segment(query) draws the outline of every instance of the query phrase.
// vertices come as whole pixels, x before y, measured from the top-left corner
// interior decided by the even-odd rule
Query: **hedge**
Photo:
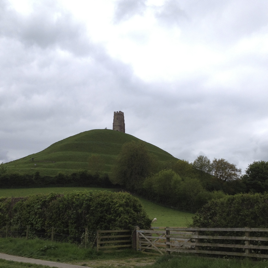
[[[65,195],[52,193],[47,195],[35,195],[24,198],[5,198],[0,200],[0,229],[8,225],[22,227],[29,226],[33,235],[41,232],[49,234],[52,227],[57,228],[61,234],[77,236],[81,235],[81,231],[86,227],[90,230],[95,230],[100,229],[104,230],[125,229],[131,229],[135,226],[142,228],[149,228],[151,221],[146,214],[138,199],[128,193],[122,192],[117,192],[101,191],[99,192],[90,191],[86,192],[81,192],[66,194]]]
[[[255,228],[268,228],[268,193],[264,194],[240,194],[232,196],[228,196],[221,199],[216,200],[212,200],[207,204],[203,208],[197,212],[193,218],[193,226],[200,227],[210,227],[215,228],[219,227],[226,228],[246,227]]]

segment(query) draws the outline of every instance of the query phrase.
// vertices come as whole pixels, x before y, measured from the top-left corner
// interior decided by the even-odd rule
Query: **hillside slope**
[[[116,131],[105,129],[101,130],[94,130],[86,131],[76,135],[67,138],[57,142],[42,151],[8,163],[6,165],[9,171],[15,171],[21,173],[34,173],[38,171],[43,175],[55,175],[59,172],[70,173],[80,170],[88,170],[88,160],[90,156],[95,155],[99,156],[104,164],[103,171],[110,174],[111,169],[115,162],[116,157],[120,152],[123,144],[132,141],[139,141],[144,143],[149,152],[157,157],[161,162],[176,160],[173,156],[159,148],[149,143],[143,141],[131,135]]]

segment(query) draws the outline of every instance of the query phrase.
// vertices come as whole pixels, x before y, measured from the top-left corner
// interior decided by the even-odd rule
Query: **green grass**
[[[120,152],[123,144],[132,141],[139,141],[144,143],[148,151],[155,156],[161,162],[176,160],[173,156],[159,148],[149,143],[143,141],[131,135],[106,129],[107,130],[93,130],[80,133],[57,142],[42,151],[25,157],[5,164],[9,172],[18,172],[24,174],[33,174],[37,171],[39,171],[41,175],[55,175],[60,172],[67,173],[69,174],[81,170],[88,170],[88,158],[93,155],[100,156],[103,161],[104,165],[102,172],[109,174],[117,156]]]
[[[48,266],[40,265],[25,263],[9,261],[4,260],[0,259],[0,267],[3,268],[24,268],[28,267],[35,268],[51,268]]]
[[[182,212],[177,210],[165,207],[139,197],[138,197],[140,201],[144,207],[149,217],[153,219],[153,218],[157,218],[157,221],[152,224],[152,227],[188,227],[192,222],[192,218],[194,214],[186,212]]]
[[[193,214],[191,213],[183,212],[165,207],[139,197],[138,197],[148,215],[152,219],[157,217],[157,221],[153,223],[152,227],[187,227],[192,221]],[[96,188],[76,187],[56,187],[52,188],[40,188],[18,189],[0,189],[0,197],[23,197],[36,194],[46,194],[54,192],[55,193],[68,193],[76,191],[88,191],[88,190],[92,191],[109,190],[114,190],[112,189]]]
[[[158,259],[154,265],[146,266],[143,267],[158,268],[173,268],[177,267],[190,268],[268,268],[268,261],[251,261],[246,259],[242,260],[228,259],[205,258],[200,257],[192,255],[193,256],[169,256],[167,255]]]
[[[138,257],[142,255],[140,252],[136,252],[131,250],[126,250],[122,252],[116,252],[108,253],[98,252],[94,249],[90,248],[85,248],[81,245],[78,245],[70,243],[55,242],[39,239],[30,239],[26,240],[25,238],[0,238],[0,251],[7,254],[21,256],[31,258],[53,261],[62,262],[74,262],[86,260],[92,260],[99,259],[101,260],[134,257]]]

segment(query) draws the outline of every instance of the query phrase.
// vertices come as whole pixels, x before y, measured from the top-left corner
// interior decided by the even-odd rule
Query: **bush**
[[[119,192],[116,193],[105,191],[99,192],[86,192],[72,193],[64,195],[57,194],[41,195],[37,195],[19,199],[14,202],[12,198],[2,199],[0,205],[0,223],[2,228],[7,225],[18,226],[29,226],[33,234],[37,234],[39,231],[47,234],[51,232],[51,227],[57,228],[57,234],[70,235],[74,237],[81,235],[81,231],[86,227],[90,230],[105,229],[103,230],[126,229],[131,229],[137,225],[141,228],[149,228],[151,221],[146,214],[141,205],[138,199],[127,193]]]
[[[199,211],[195,215],[193,219],[193,226],[200,227],[210,227],[214,228],[218,227],[227,228],[243,227],[257,228],[261,227],[266,228],[268,227],[268,194],[260,195],[262,194],[238,194],[240,195],[230,196],[215,200],[216,199],[212,200],[207,204]]]

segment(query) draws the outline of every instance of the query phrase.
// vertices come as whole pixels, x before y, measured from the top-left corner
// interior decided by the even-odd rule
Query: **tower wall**
[[[120,111],[116,112],[114,112],[113,126],[113,130],[118,131],[125,133],[125,128],[124,113]]]

